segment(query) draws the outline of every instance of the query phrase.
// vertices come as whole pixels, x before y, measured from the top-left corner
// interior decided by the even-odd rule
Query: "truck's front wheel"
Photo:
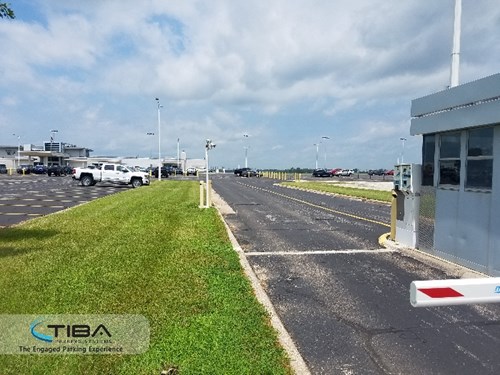
[[[87,175],[84,175],[86,176],[81,177],[81,185],[87,187],[92,185],[93,183],[93,178],[91,176]]]
[[[136,188],[142,186],[142,180],[138,178],[134,178],[131,182],[133,188]]]

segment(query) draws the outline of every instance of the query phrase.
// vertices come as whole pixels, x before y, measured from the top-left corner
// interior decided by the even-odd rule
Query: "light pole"
[[[177,138],[177,172],[179,171],[180,167],[180,138]]]
[[[162,165],[161,158],[161,135],[160,108],[164,107],[160,104],[159,98],[154,98],[157,102],[157,107],[158,127],[158,180],[161,181],[161,169]]]
[[[248,168],[248,146],[244,146],[245,152],[245,168]],[[244,134],[243,137],[248,139],[249,135],[248,134]]]
[[[403,137],[400,137],[400,139],[402,142],[402,147],[401,160],[401,164],[405,163],[404,162],[404,156],[405,142],[407,139]]]
[[[206,170],[206,208],[209,208],[211,204],[210,197],[209,175],[209,160],[208,151],[217,146],[209,139],[207,139],[206,142],[205,150]]]
[[[326,147],[325,145],[324,152],[324,167],[327,168],[326,159],[327,159],[326,154]],[[328,140],[331,139],[327,136],[322,136],[322,139]]]
[[[319,147],[319,143],[315,143],[315,144],[312,145],[315,146],[316,146],[316,154],[315,165],[315,169],[318,169],[318,159]]]

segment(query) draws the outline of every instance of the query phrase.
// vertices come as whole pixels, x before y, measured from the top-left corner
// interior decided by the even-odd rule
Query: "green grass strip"
[[[385,202],[391,202],[392,196],[390,191],[386,191],[366,189],[355,188],[340,186],[334,183],[310,182],[283,182],[282,185],[286,186],[290,186],[323,192],[333,193],[343,195]]]
[[[223,225],[214,209],[198,209],[198,182],[165,181],[109,196],[61,213],[33,220],[17,227],[0,229],[0,291],[0,314],[142,314],[149,320],[151,331],[150,349],[142,355],[0,355],[0,374],[156,374],[175,366],[179,374],[291,374],[288,359],[277,341],[277,336],[264,309],[257,301],[228,239]]]

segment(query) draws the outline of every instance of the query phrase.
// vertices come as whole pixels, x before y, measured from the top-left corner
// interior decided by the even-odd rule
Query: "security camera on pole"
[[[205,208],[209,208],[211,205],[210,189],[209,180],[209,162],[208,151],[217,146],[209,139],[207,139],[206,142],[205,152],[206,168],[206,203]]]

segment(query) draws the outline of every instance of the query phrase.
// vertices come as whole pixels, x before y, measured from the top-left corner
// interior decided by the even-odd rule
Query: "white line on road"
[[[388,249],[380,249],[370,250],[364,249],[360,250],[356,249],[349,250],[326,250],[304,251],[287,251],[265,252],[248,252],[244,254],[247,256],[258,256],[281,255],[316,255],[321,254],[319,255],[326,254],[352,254],[369,253],[373,254],[388,253],[396,252],[398,250]]]

